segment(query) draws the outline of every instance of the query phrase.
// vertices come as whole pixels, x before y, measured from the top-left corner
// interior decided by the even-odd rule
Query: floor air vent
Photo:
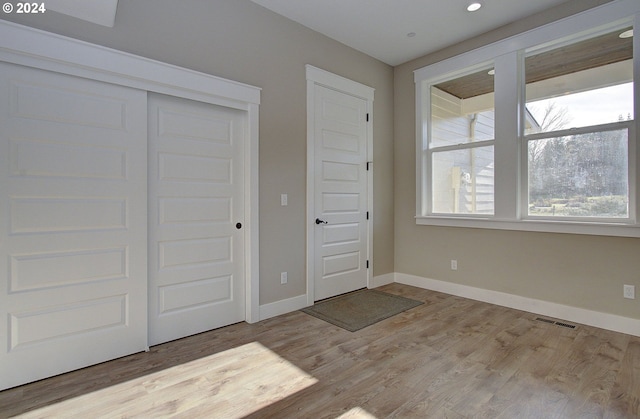
[[[546,323],[553,324],[564,327],[572,329],[574,329],[577,327],[576,326],[571,324],[560,322],[559,322],[552,320],[538,317],[534,320],[544,322]]]
[[[569,324],[560,322],[555,322],[556,325],[568,328],[575,329],[576,326],[574,325]]]

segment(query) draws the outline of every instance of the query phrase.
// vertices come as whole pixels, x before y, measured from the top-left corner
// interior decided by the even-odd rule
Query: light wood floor
[[[349,332],[298,311],[252,325],[242,323],[154,347],[147,353],[137,354],[0,393],[0,417],[94,418],[98,417],[265,418],[573,418],[640,418],[640,338],[581,325],[573,329],[538,321],[536,315],[394,283],[379,289],[423,301],[425,304],[357,332]]]

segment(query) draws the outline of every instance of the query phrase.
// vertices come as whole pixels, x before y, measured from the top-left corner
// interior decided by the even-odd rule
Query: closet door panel
[[[246,113],[224,107],[168,96],[149,94],[149,339],[151,344],[157,344],[245,320],[244,233],[244,169],[243,150],[245,138]]]
[[[147,123],[146,92],[114,85],[0,62],[0,244],[0,390],[143,350],[147,347],[147,180]]]

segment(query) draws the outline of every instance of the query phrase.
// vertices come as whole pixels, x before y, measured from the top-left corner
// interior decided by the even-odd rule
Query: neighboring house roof
[[[534,116],[525,105],[525,129],[529,130],[531,132],[540,132],[542,128]]]

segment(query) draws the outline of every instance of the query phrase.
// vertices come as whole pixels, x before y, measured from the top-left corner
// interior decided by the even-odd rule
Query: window
[[[525,59],[526,101],[525,110],[529,123],[525,130],[526,165],[527,217],[547,218],[621,220],[629,219],[629,141],[633,126],[633,39],[624,35],[631,33],[632,27],[625,27],[602,35],[550,48],[533,48]]]
[[[494,160],[493,146],[495,119],[493,85],[493,78],[489,68],[431,86],[431,119],[428,151],[431,163],[431,200],[433,213],[452,214],[493,214],[494,204],[494,195],[493,174]]]
[[[640,96],[632,75],[640,68],[634,52],[633,26],[640,21],[640,5],[628,1],[618,7],[604,6],[438,63],[416,70],[417,118],[417,224],[566,232],[639,237],[637,168],[639,163],[634,99]]]

